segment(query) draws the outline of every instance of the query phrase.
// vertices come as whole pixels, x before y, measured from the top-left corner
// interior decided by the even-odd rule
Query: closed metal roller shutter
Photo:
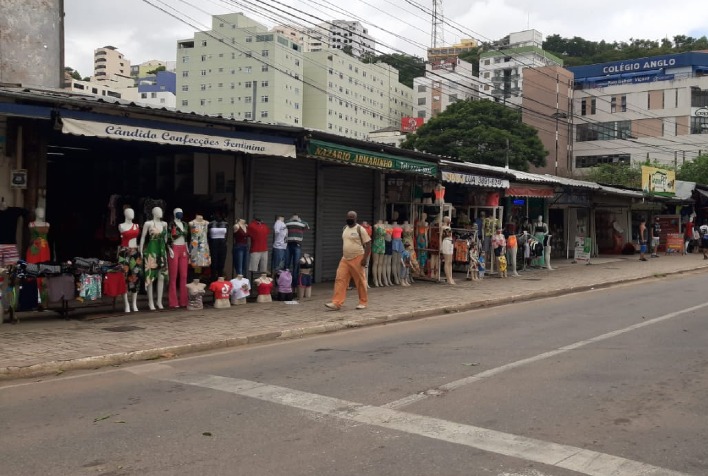
[[[317,162],[312,160],[291,160],[279,158],[259,158],[254,160],[254,166],[252,189],[251,218],[258,217],[271,228],[271,233],[269,237],[269,251],[272,247],[272,228],[276,215],[280,214],[284,215],[286,222],[295,212],[310,225],[311,230],[305,237],[302,247],[303,253],[314,254],[316,220],[316,190]],[[269,256],[269,267],[272,262],[272,256]]]
[[[323,164],[322,168],[323,178],[323,192],[320,200],[321,214],[324,224],[319,231],[322,241],[322,270],[320,279],[326,281],[334,280],[337,268],[342,255],[342,234],[347,212],[353,210],[357,212],[359,223],[366,221],[373,224],[374,195],[376,172],[372,170],[347,166],[338,166]]]

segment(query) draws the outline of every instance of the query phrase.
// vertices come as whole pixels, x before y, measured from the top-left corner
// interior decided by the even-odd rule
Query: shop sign
[[[493,177],[480,176],[454,172],[442,171],[442,180],[447,182],[472,186],[495,188],[509,188],[510,184],[508,180],[501,179]]]
[[[254,140],[249,140],[233,137],[167,130],[150,127],[134,126],[121,124],[79,120],[71,118],[62,117],[62,133],[112,139],[149,142],[170,145],[198,147],[251,154],[289,157],[294,158],[296,154],[295,145]]]
[[[310,140],[308,144],[308,155],[312,157],[336,161],[348,164],[368,167],[392,171],[396,171],[411,172],[424,175],[436,176],[438,171],[436,164],[426,162],[412,159],[407,159],[387,154],[371,152],[366,150],[347,147],[314,140]]]
[[[647,193],[664,196],[675,196],[675,172],[676,171],[647,166],[642,166],[642,190]]]
[[[418,117],[410,117],[409,116],[401,118],[401,132],[409,133],[414,132],[424,124],[424,118]]]
[[[691,115],[695,117],[708,117],[708,107],[701,107],[699,108],[692,108],[692,112]]]
[[[16,189],[27,189],[28,180],[27,169],[13,169],[11,172],[11,188]]]
[[[666,236],[666,250],[672,250],[678,254],[681,254],[684,250],[684,246],[683,235],[679,233],[668,233]]]
[[[592,246],[592,239],[588,237],[578,236],[575,237],[574,256],[574,260],[580,262],[584,262],[589,263],[591,254]]]
[[[524,186],[516,185],[509,188],[506,192],[506,196],[525,197],[548,198],[554,197],[555,193],[554,189],[546,187]]]

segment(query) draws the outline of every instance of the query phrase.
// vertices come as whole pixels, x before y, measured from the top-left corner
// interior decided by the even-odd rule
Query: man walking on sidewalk
[[[357,213],[350,210],[347,214],[346,225],[342,233],[343,247],[343,255],[337,270],[332,301],[324,305],[329,309],[340,310],[346,298],[347,285],[353,280],[359,296],[359,302],[355,309],[366,309],[368,302],[368,292],[364,272],[371,250],[371,240],[365,229],[357,223]]]

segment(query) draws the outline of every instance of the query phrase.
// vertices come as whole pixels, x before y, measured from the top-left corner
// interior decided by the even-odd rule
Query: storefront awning
[[[442,171],[442,180],[446,182],[473,186],[495,188],[509,188],[510,184],[508,180],[491,177],[468,174],[449,171]]]
[[[550,198],[554,197],[555,192],[553,188],[545,187],[523,186],[519,185],[515,185],[508,188],[504,193],[508,196],[522,197],[545,198]]]
[[[203,134],[196,131],[179,131],[153,127],[152,125],[132,125],[108,122],[101,122],[62,117],[62,133],[83,136],[121,140],[151,142],[159,144],[205,148],[259,155],[278,156],[295,158],[296,154],[295,144],[282,143],[240,138],[237,133],[231,134],[226,130],[222,136],[218,134],[219,130],[209,130],[210,134]]]
[[[308,156],[319,159],[323,159],[347,164],[391,171],[407,172],[431,176],[436,176],[438,171],[437,165],[433,163],[360,149],[340,145],[316,140],[309,140],[307,148]]]

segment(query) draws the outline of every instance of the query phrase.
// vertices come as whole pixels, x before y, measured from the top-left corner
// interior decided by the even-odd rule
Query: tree
[[[582,178],[589,181],[609,185],[613,185],[641,189],[641,182],[642,176],[641,169],[641,165],[637,164],[632,165],[626,164],[600,164],[590,169]]]
[[[161,65],[152,70],[147,72],[148,75],[155,75],[160,71],[165,71],[166,69],[167,68],[163,65]]]
[[[687,181],[695,182],[701,184],[708,184],[708,155],[702,155],[692,161],[684,163],[679,169],[677,175],[677,179]]]
[[[341,50],[342,52],[350,56],[353,56],[353,47],[350,45],[346,45],[341,48]]]
[[[414,133],[409,135],[402,145],[403,148],[414,149],[434,154],[453,157],[461,161],[500,166],[505,166],[507,159],[511,168],[527,171],[530,164],[543,167],[547,153],[543,146],[535,129],[523,123],[519,111],[488,100],[465,100],[451,104],[445,111],[431,119]]]
[[[73,79],[78,80],[82,80],[82,78],[79,72],[71,67],[66,67],[64,68],[65,70]]]
[[[403,54],[393,53],[395,54],[384,54],[377,56],[367,56],[361,58],[362,62],[367,63],[375,63],[382,62],[390,65],[399,71],[399,82],[407,86],[413,88],[413,78],[425,76],[425,61],[421,58],[414,56]]]

